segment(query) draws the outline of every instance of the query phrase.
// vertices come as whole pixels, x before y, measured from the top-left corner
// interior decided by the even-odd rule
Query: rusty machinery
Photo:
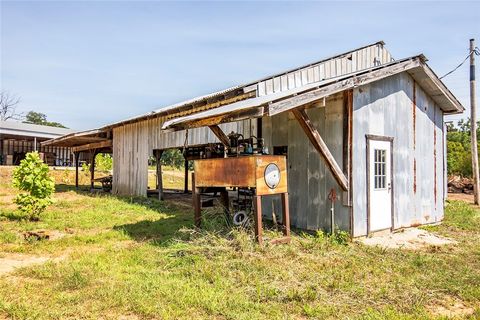
[[[194,172],[192,180],[193,186],[193,195],[196,225],[200,227],[201,219],[201,193],[207,189],[220,191],[223,204],[230,216],[230,203],[227,188],[234,188],[237,196],[231,201],[232,212],[231,217],[233,224],[245,226],[251,223],[250,216],[253,212],[253,221],[255,228],[255,234],[257,241],[261,244],[263,240],[262,233],[262,223],[261,200],[263,196],[279,194],[282,200],[282,225],[284,237],[279,239],[272,240],[272,242],[288,242],[290,238],[290,230],[287,181],[287,173],[286,156],[268,155],[268,150],[264,147],[263,140],[253,136],[246,139],[240,134],[232,133],[228,135],[230,144],[226,150],[226,157],[222,158],[202,159],[194,161]]]

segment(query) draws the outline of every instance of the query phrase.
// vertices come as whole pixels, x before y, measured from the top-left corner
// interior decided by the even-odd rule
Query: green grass
[[[116,319],[122,316],[129,318],[186,319],[208,318],[223,319],[429,319],[434,317],[429,308],[451,300],[459,301],[476,311],[470,318],[480,317],[480,211],[462,202],[448,203],[445,223],[428,230],[457,240],[459,245],[428,248],[420,251],[388,250],[368,247],[355,243],[343,245],[320,235],[297,234],[290,245],[258,247],[248,233],[226,229],[213,209],[209,214],[210,218],[204,230],[193,229],[191,209],[180,204],[152,199],[92,195],[70,191],[65,186],[56,195],[56,201],[37,223],[22,220],[13,206],[2,206],[0,216],[0,256],[18,252],[59,258],[45,264],[18,269],[7,276],[0,276],[0,318],[37,319],[65,318]],[[65,237],[47,241],[26,241],[21,232],[38,229],[56,230],[65,233]],[[0,183],[0,202],[15,192],[4,181]]]

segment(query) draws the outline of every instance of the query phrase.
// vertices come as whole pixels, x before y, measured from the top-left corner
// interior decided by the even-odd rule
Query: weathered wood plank
[[[113,145],[112,140],[106,140],[104,141],[92,143],[87,144],[75,147],[72,147],[72,152],[77,152],[89,150],[106,148],[114,146]]]

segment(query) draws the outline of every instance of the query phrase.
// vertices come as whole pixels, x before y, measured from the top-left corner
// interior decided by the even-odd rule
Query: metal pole
[[[472,167],[474,183],[474,203],[478,205],[480,203],[479,196],[480,188],[480,184],[478,154],[477,139],[476,112],[475,71],[475,39],[470,39],[470,92],[471,114],[471,137],[472,159]]]
[[[37,140],[35,136],[34,138],[34,150],[36,153],[37,149]]]

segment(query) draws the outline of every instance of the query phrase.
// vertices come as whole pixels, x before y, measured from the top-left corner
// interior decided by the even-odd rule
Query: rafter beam
[[[90,150],[97,149],[101,149],[105,148],[112,147],[112,140],[106,140],[98,142],[92,143],[91,143],[75,147],[72,147],[72,152],[77,152]]]

